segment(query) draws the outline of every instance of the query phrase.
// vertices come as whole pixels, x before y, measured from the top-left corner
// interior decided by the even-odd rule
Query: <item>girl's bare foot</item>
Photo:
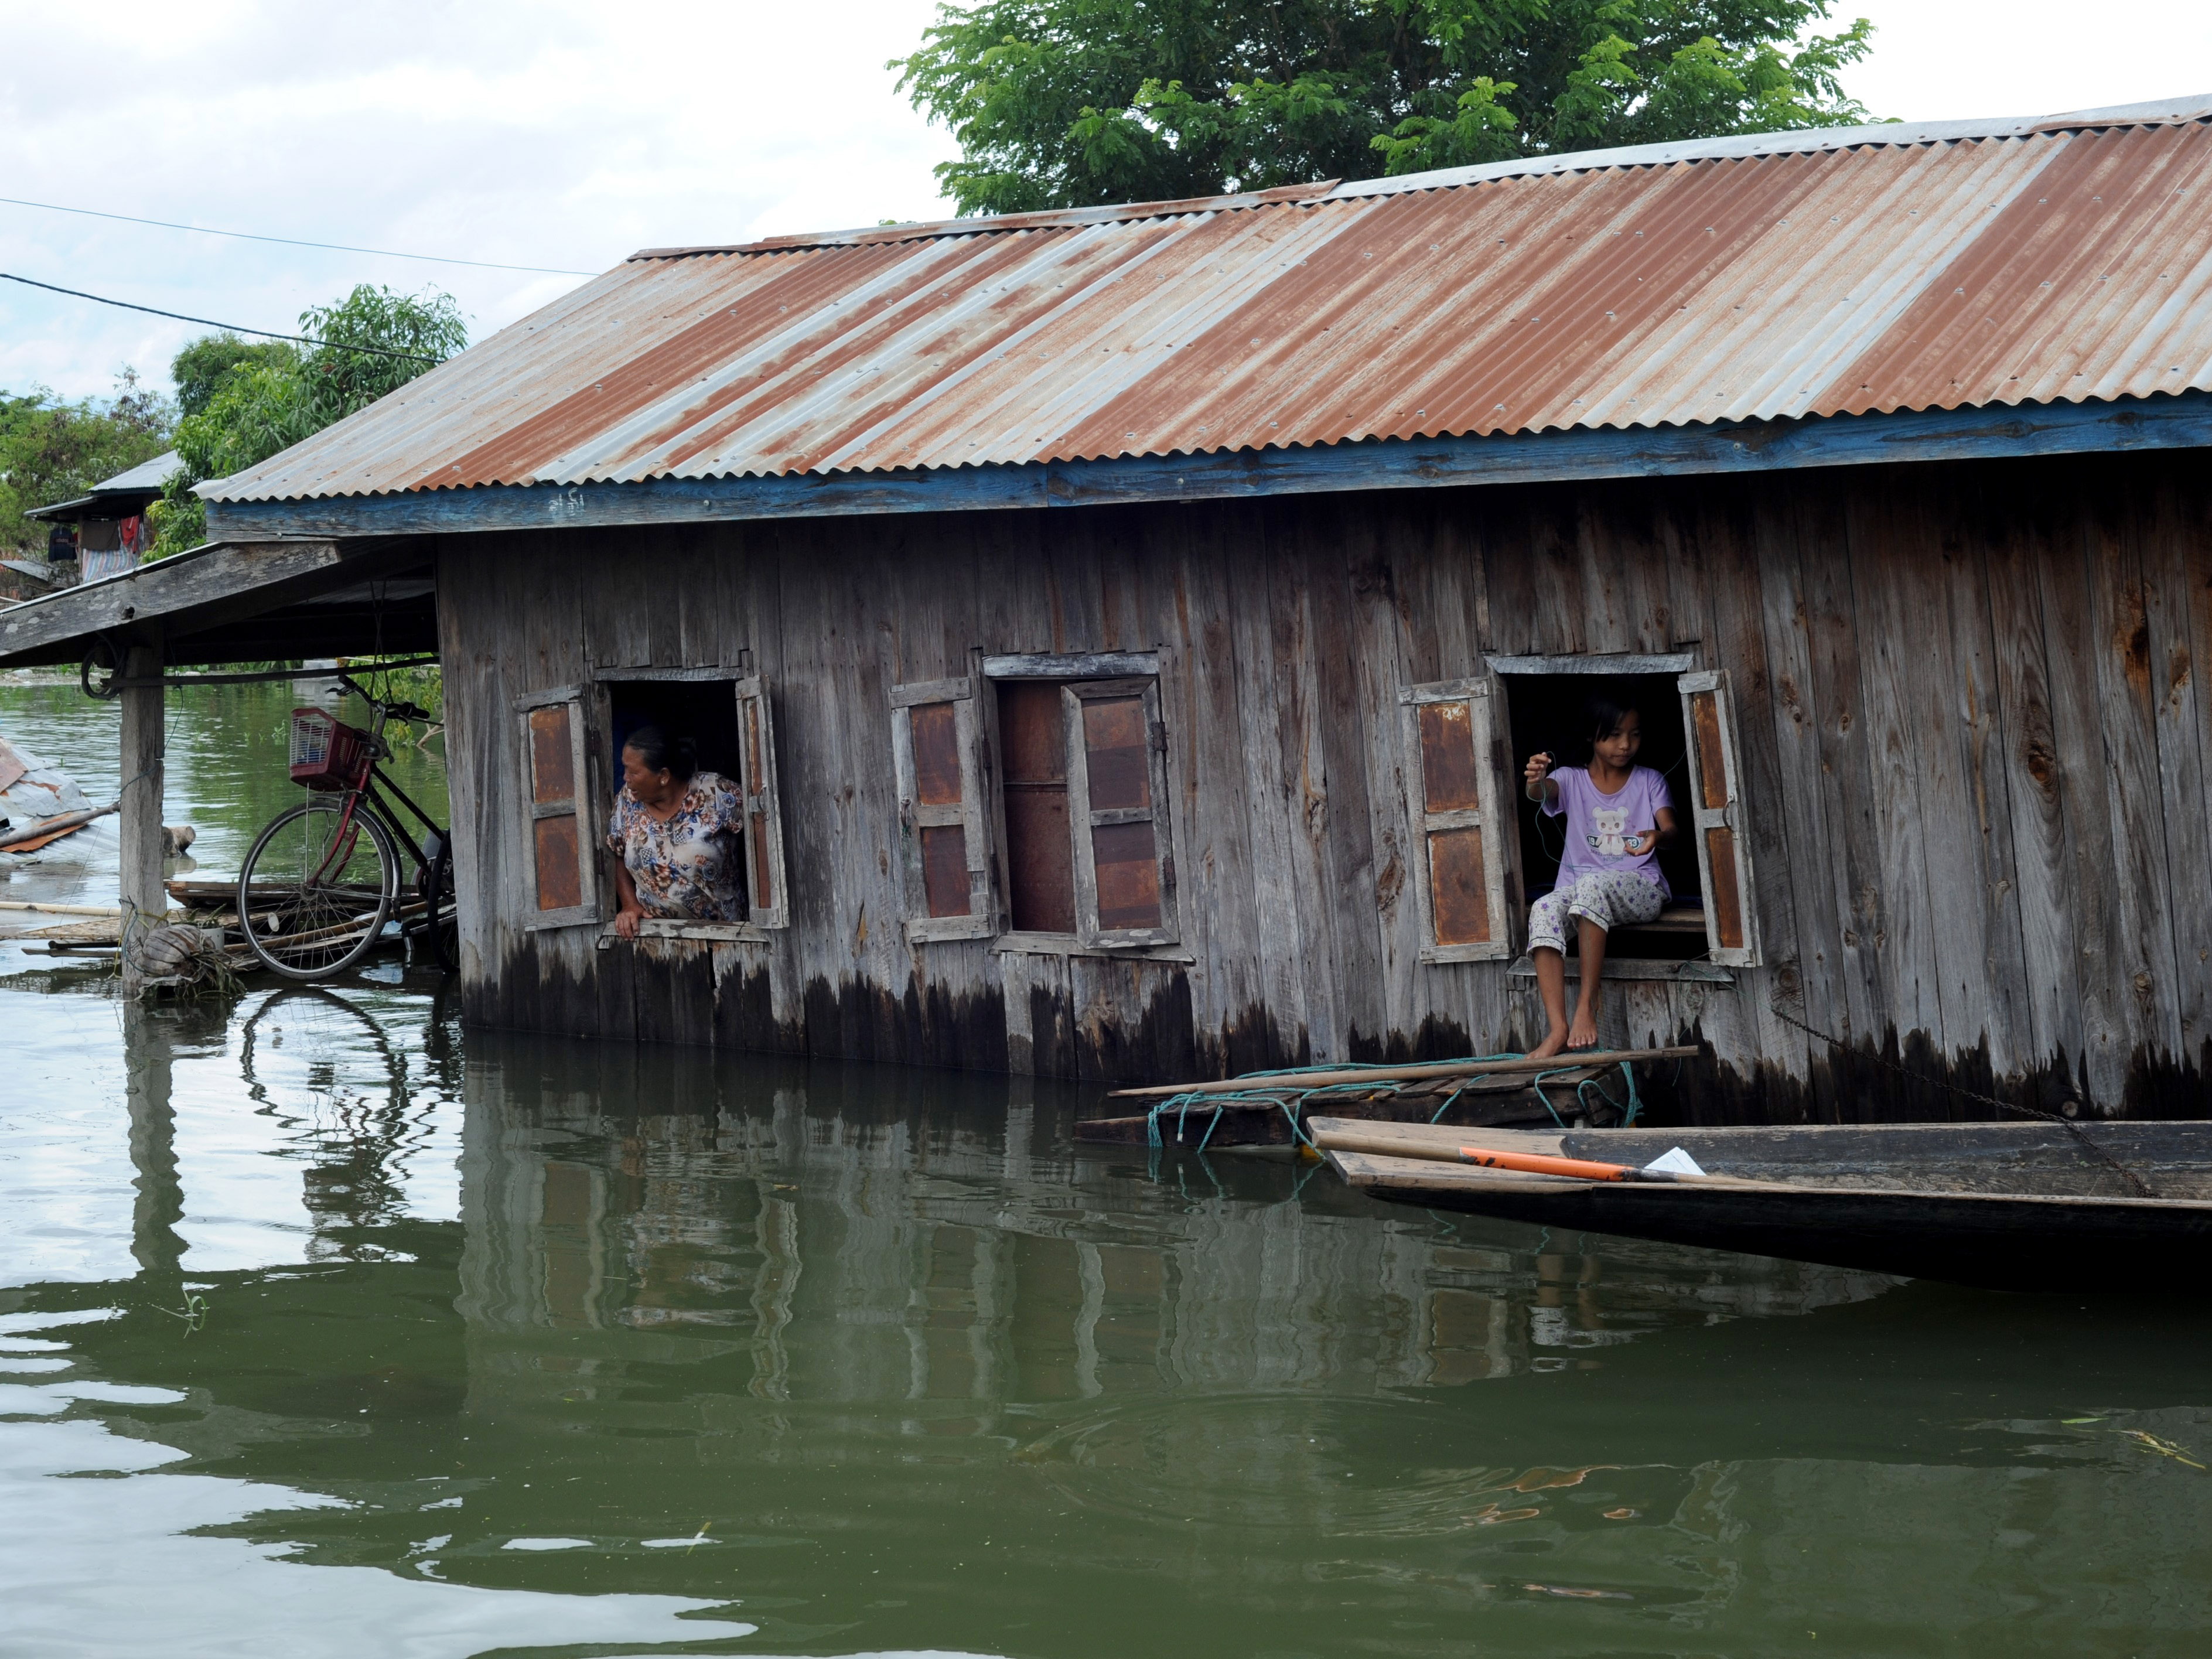
[[[1553,1024],[1542,1041],[1528,1051],[1527,1057],[1532,1059],[1546,1059],[1557,1054],[1566,1046],[1569,1040],[1568,1033]]]
[[[1586,1003],[1578,1007],[1565,1041],[1565,1048],[1574,1050],[1594,1048],[1598,1046],[1599,1039],[1595,1026],[1595,1012],[1588,1006]]]

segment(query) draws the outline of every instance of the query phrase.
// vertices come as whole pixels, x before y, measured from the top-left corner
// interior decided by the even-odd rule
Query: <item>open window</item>
[[[595,860],[589,802],[591,793],[585,697],[580,688],[548,689],[518,699],[526,813],[520,817],[524,927],[533,930],[596,922],[599,918]]]
[[[714,671],[651,673],[635,670],[640,677],[602,680],[607,713],[610,801],[619,786],[621,751],[632,734],[650,725],[671,738],[690,738],[696,746],[698,769],[726,778],[742,799],[744,830],[732,852],[744,916],[739,923],[665,918],[648,921],[641,930],[654,936],[709,939],[757,937],[758,931],[788,927],[791,916],[779,791],[773,702],[766,681],[758,675],[733,676]]]
[[[1543,816],[1516,788],[1522,765],[1531,752],[1550,750],[1563,766],[1585,764],[1584,704],[1599,686],[1638,708],[1644,738],[1637,762],[1665,775],[1679,824],[1676,840],[1659,852],[1659,864],[1674,896],[1652,923],[1615,928],[1608,942],[1608,970],[1630,974],[1698,961],[1738,966],[1754,959],[1741,895],[1749,890],[1736,823],[1733,731],[1724,674],[1695,669],[1689,653],[1644,656],[1491,657],[1504,702],[1519,820],[1517,848],[1527,897],[1533,901],[1554,884],[1563,848],[1564,818]],[[1707,869],[1716,826],[1728,845],[1718,855],[1726,886]],[[1708,787],[1719,792],[1711,809],[1700,805]],[[1709,784],[1703,771],[1711,763],[1722,769]]]
[[[1504,900],[1502,828],[1498,815],[1497,775],[1502,758],[1493,742],[1492,695],[1487,679],[1468,679],[1407,688],[1400,692],[1406,786],[1409,814],[1411,868],[1422,927],[1419,959],[1426,963],[1496,959],[1510,956],[1511,929]]]

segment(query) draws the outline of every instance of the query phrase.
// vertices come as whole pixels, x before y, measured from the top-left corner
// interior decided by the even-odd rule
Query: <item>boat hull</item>
[[[1483,1145],[1640,1164],[1679,1144],[1708,1171],[1784,1185],[1786,1189],[1548,1180],[1418,1158],[1328,1149],[1329,1159],[1350,1185],[1387,1202],[1995,1288],[2055,1291],[2124,1289],[2212,1293],[2212,1123],[2096,1125],[2090,1138],[2159,1195],[2136,1198],[2123,1174],[2062,1128],[2037,1125],[1954,1125],[1527,1134],[1487,1131]],[[1378,1126],[1316,1120],[1316,1139],[1328,1151],[1333,1136],[1358,1134],[1370,1143]],[[1399,1128],[1409,1152],[1442,1148],[1456,1137]]]

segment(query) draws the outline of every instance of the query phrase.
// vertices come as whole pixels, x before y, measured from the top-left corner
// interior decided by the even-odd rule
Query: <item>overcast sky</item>
[[[0,0],[0,196],[267,234],[594,272],[642,246],[740,241],[760,235],[947,216],[930,170],[953,146],[905,105],[884,61],[911,49],[934,9],[933,0],[843,0],[806,5],[749,0],[356,0],[345,5],[209,0],[190,8],[134,0]],[[1914,119],[2031,114],[2212,91],[2212,8],[2201,0],[1839,0],[1838,14],[1876,21],[1875,52],[1850,86],[1877,114]],[[575,278],[246,243],[0,204],[0,270],[221,321],[277,329],[363,280],[413,290],[431,283],[459,296],[478,338],[574,285]],[[0,390],[104,395],[126,364],[165,386],[167,358],[199,329],[0,283]]]

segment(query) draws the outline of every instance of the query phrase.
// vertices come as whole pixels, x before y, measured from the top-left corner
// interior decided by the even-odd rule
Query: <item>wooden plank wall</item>
[[[1532,989],[1498,963],[1420,964],[1395,708],[1400,687],[1478,672],[1482,653],[1686,652],[1732,676],[1765,962],[1725,983],[1619,983],[1603,1031],[1617,1042],[1701,1037],[1713,1057],[1654,1087],[1701,1121],[1985,1116],[1975,1093],[2142,1115],[2202,1115],[2212,1050],[2212,834],[2205,795],[2212,710],[2192,665],[2212,645],[2212,482],[2194,453],[1093,508],[450,537],[439,544],[440,590],[470,1016],[493,1025],[1097,1079],[1170,1079],[1331,1060],[1425,1058],[1522,1048],[1540,1023]],[[903,937],[887,695],[892,684],[967,673],[975,652],[1159,651],[1188,963],[994,953],[985,941],[909,946]],[[746,652],[776,696],[794,925],[770,944],[599,945],[584,928],[526,933],[514,697],[621,666],[738,664]]]

